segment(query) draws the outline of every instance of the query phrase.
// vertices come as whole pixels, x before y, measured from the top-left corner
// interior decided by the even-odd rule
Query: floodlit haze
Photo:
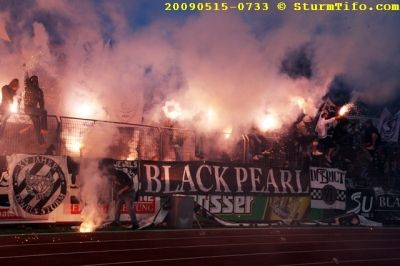
[[[279,127],[292,121],[302,112],[313,115],[322,98],[338,79],[343,80],[353,99],[380,104],[391,99],[399,87],[400,56],[398,28],[400,16],[388,13],[301,13],[273,11],[261,14],[231,11],[227,12],[165,12],[163,1],[138,1],[118,0],[110,1],[16,0],[1,0],[0,5],[0,19],[12,41],[0,40],[0,81],[5,84],[15,77],[23,78],[25,71],[39,75],[39,81],[45,92],[47,107],[51,114],[149,124],[163,121],[167,103],[175,103],[168,108],[180,125],[207,131],[244,128],[254,125],[261,127],[268,121],[273,121],[273,126]]]

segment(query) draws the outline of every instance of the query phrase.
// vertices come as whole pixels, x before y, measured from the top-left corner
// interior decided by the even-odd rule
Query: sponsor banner
[[[270,194],[283,195],[308,195],[309,187],[309,179],[303,171],[296,169],[267,168],[262,165],[256,164],[224,163],[195,161],[181,162],[167,162],[141,161],[139,164],[140,174],[141,192],[145,194],[152,195],[184,194],[191,195],[207,194],[252,195],[266,195]]]
[[[214,214],[235,214],[239,215],[252,213],[252,205],[254,202],[254,196],[238,196],[216,195],[209,195],[211,196],[200,195],[194,196],[195,201],[205,209],[209,211]]]
[[[193,195],[195,201],[205,209],[211,213],[217,215],[222,218],[226,220],[237,221],[260,221],[264,219],[265,214],[268,201],[268,198],[264,196],[240,196],[218,195]]]
[[[348,213],[354,213],[370,219],[374,219],[374,208],[375,202],[374,191],[371,189],[348,189],[347,191],[346,204],[346,209]]]
[[[271,221],[292,220],[301,220],[305,218],[306,214],[310,207],[310,196],[296,197],[283,197],[275,196],[270,198],[267,209],[267,214],[266,212],[265,220]]]
[[[324,209],[339,209],[344,210],[346,207],[346,193],[345,180],[346,172],[336,168],[326,168],[310,167],[310,187],[311,208]]]
[[[137,201],[134,202],[134,207],[137,215],[146,214],[153,214],[157,211],[159,204],[160,199],[152,196],[139,196]],[[72,202],[68,205],[70,206],[69,211],[70,214],[80,214],[82,210],[81,205],[78,200],[78,202]],[[124,203],[121,208],[121,214],[128,214],[127,206]],[[111,205],[107,204],[100,207],[106,211],[104,212],[109,212],[110,206]]]

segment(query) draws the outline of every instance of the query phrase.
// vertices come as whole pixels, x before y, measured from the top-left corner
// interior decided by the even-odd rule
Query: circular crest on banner
[[[334,204],[337,198],[337,191],[335,187],[331,185],[325,185],[322,190],[322,199],[327,205],[331,205]]]
[[[17,163],[12,174],[13,186],[16,201],[23,210],[31,214],[38,215],[45,215],[50,213],[58,207],[66,197],[67,187],[65,175],[61,167],[52,159],[44,156],[32,156],[23,159]]]

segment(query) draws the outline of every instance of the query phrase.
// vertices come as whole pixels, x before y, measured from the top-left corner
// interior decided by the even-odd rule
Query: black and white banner
[[[138,170],[138,161],[117,160],[116,160],[114,162],[114,166],[115,170],[124,172],[132,181],[133,185],[133,189],[136,191],[140,190],[139,189]]]
[[[345,180],[346,172],[336,168],[324,168],[310,167],[310,186],[311,208],[322,209],[340,209],[344,210],[346,207],[346,193]]]
[[[7,157],[8,163],[8,168],[10,177],[9,194],[11,209],[16,214],[21,217],[39,217],[45,219],[50,219],[53,213],[63,202],[67,196],[67,189],[70,182],[70,175],[68,174],[66,157],[56,156],[32,155],[15,154]]]
[[[400,224],[400,192],[396,191],[386,191],[381,188],[377,187],[374,188],[375,194],[375,219],[378,221],[389,224],[394,224],[392,223]]]
[[[206,194],[249,195],[283,194],[288,195],[307,195],[309,191],[309,179],[306,173],[300,170],[294,169],[289,169],[267,168],[261,165],[253,164],[227,163],[193,161],[187,162],[166,162],[143,161],[139,162],[141,190],[144,194],[154,195],[177,194],[197,195]]]
[[[374,218],[374,214],[375,200],[374,191],[371,189],[348,189],[347,192],[347,204],[346,209],[348,213],[352,212],[367,218],[372,219]]]

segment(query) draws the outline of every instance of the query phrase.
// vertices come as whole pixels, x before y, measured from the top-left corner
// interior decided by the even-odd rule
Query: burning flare
[[[94,206],[86,205],[82,211],[81,214],[82,218],[82,222],[79,228],[79,232],[84,233],[93,232],[99,227],[102,225],[104,218],[104,214],[100,207],[96,205],[97,206]]]
[[[273,131],[278,129],[281,127],[281,123],[276,115],[270,114],[268,114],[261,118],[261,119],[259,122],[259,129],[265,132],[269,131]]]
[[[338,114],[340,115],[338,116],[344,116],[348,114],[354,106],[354,104],[350,103],[347,104],[341,107]]]
[[[163,107],[162,109],[166,117],[170,119],[175,120],[182,116],[182,110],[179,104],[173,100],[171,101],[167,101]]]
[[[95,106],[92,104],[81,104],[75,107],[75,114],[80,118],[92,118],[93,112],[94,114]]]
[[[13,102],[10,106],[10,109],[9,109],[11,113],[17,113],[18,111],[18,103],[17,98],[16,100],[14,97]]]
[[[81,140],[79,138],[75,137],[71,137],[71,139],[68,139],[66,143],[66,147],[70,152],[74,153],[79,154],[83,146]]]
[[[229,139],[232,135],[232,127],[228,127],[226,128],[225,128],[223,132],[225,139]]]
[[[79,228],[79,232],[83,233],[87,233],[92,232],[94,231],[96,227],[93,221],[89,220],[82,222]]]

